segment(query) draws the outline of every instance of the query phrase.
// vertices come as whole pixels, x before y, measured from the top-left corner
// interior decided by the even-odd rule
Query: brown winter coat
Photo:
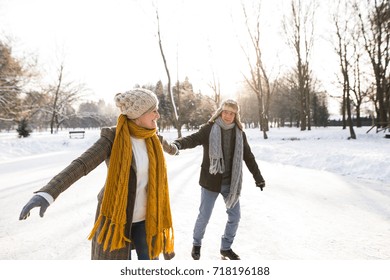
[[[55,199],[75,182],[93,170],[105,160],[108,168],[111,151],[115,136],[115,127],[110,128],[102,128],[100,138],[85,152],[51,180],[48,184],[39,190],[38,192],[45,192],[50,194]],[[109,251],[110,250],[104,251],[102,245],[97,243],[96,239],[97,233],[92,241],[91,260],[124,260],[129,259],[130,249],[128,242],[126,247],[119,250]],[[131,165],[127,209],[127,218],[129,222],[126,225],[126,236],[128,236],[131,229],[131,224],[134,204],[136,191],[136,166],[135,166],[134,157]],[[162,136],[158,136],[162,144],[164,151],[170,154],[174,154],[174,151],[166,140],[164,140]],[[97,196],[98,202],[95,220],[98,217],[104,192],[104,186]]]
[[[199,183],[202,187],[214,192],[220,192],[221,190],[222,174],[216,174],[214,175],[209,172],[210,163],[209,154],[209,137],[213,123],[214,122],[209,122],[201,127],[198,132],[182,138],[176,140],[174,141],[180,145],[180,149],[186,149],[193,148],[199,145],[203,145],[203,158],[201,168]],[[245,132],[243,132],[243,158],[249,170],[252,174],[255,182],[262,182],[263,178],[257,164],[254,156],[247,141]],[[235,133],[232,133],[232,143],[236,142],[235,141]],[[234,150],[234,144],[232,148]]]

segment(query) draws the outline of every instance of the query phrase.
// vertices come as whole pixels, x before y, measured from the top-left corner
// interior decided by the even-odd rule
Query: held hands
[[[265,181],[263,180],[264,181],[256,182],[256,186],[260,188],[262,192],[263,190],[263,189],[265,186]]]
[[[179,153],[179,147],[177,143],[176,142],[172,142],[170,145],[175,152],[174,155],[179,155],[180,151]]]
[[[40,207],[40,211],[39,213],[40,217],[43,217],[45,212],[49,206],[50,205],[48,201],[43,197],[39,195],[34,195],[30,200],[23,208],[20,215],[19,220],[23,220],[30,216],[30,210],[36,207]]]

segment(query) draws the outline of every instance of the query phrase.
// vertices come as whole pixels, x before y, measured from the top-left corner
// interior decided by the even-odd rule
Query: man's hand
[[[175,152],[174,155],[179,155],[180,151],[179,153],[179,149],[177,145],[178,144],[175,144],[174,142],[170,144],[172,148]]]
[[[262,182],[256,182],[256,186],[260,188],[262,192],[264,187],[265,189],[265,181],[260,181]]]

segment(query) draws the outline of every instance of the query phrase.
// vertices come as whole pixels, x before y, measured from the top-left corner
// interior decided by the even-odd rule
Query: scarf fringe
[[[155,259],[162,253],[169,253],[167,254],[174,252],[174,237],[173,228],[167,228],[169,229],[165,229],[161,232],[152,237],[147,240],[148,248],[150,248],[149,253],[150,260],[151,259]]]
[[[91,240],[93,238],[97,231],[102,219],[102,215],[99,215],[99,216],[95,223],[93,228],[90,233],[88,237],[88,240]]]
[[[225,168],[223,160],[220,158],[211,158],[210,156],[210,166],[209,170],[210,174],[216,175],[214,174],[220,173],[222,174],[224,172]]]
[[[174,250],[174,233],[173,228],[169,228],[164,231],[165,240],[164,253],[172,253]]]
[[[120,249],[126,246],[126,242],[132,242],[124,234],[125,225],[117,224],[113,223],[106,217],[100,214],[91,232],[88,237],[89,241],[93,238],[102,222],[103,216],[105,219],[103,226],[99,233],[97,237],[97,241],[99,244],[103,244],[103,248],[105,252],[108,248],[110,245],[110,251],[117,250],[115,249]]]
[[[111,223],[109,232],[112,232],[113,236],[113,237],[110,243],[111,244],[110,249],[110,251],[123,248],[126,246],[126,241],[129,242],[130,242],[130,240],[124,236],[125,226],[126,225],[118,224],[112,224]],[[107,238],[105,242],[107,243],[107,247],[104,249],[107,249],[109,243],[108,241],[110,237],[110,234],[108,234],[106,238]]]
[[[229,194],[226,198],[225,200],[226,208],[229,209],[233,208],[237,203],[238,201],[239,194]]]

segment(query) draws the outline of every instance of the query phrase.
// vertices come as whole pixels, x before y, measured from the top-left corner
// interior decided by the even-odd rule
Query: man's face
[[[228,125],[232,124],[234,122],[236,114],[236,112],[233,108],[227,107],[222,110],[221,117],[224,123]]]

